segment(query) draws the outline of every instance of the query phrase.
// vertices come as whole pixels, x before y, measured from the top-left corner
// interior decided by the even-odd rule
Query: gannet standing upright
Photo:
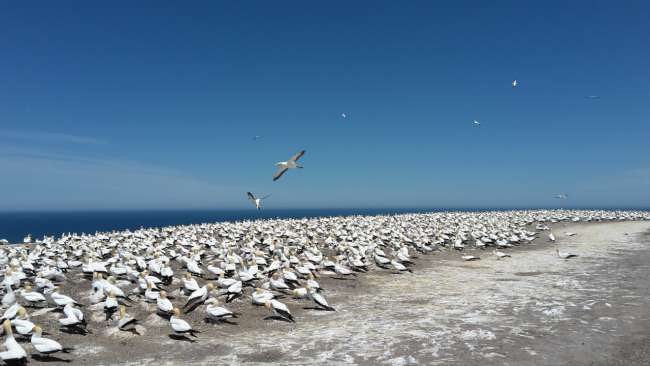
[[[303,166],[298,165],[296,162],[304,155],[306,151],[302,150],[293,156],[287,161],[279,162],[275,164],[278,170],[274,173],[273,177],[273,181],[275,181],[281,177],[288,169],[303,168]]]

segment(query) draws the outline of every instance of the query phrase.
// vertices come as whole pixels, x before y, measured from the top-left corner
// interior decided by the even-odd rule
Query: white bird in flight
[[[562,193],[555,195],[554,198],[559,199],[564,199],[568,198],[568,194],[564,193]]]
[[[512,82],[512,86],[513,88],[517,87],[518,83],[518,82],[515,78]]]
[[[297,164],[298,159],[304,155],[306,151],[303,150],[291,157],[288,161],[280,162],[276,163],[277,170],[273,176],[273,181],[275,181],[281,177],[288,169],[303,168],[303,166]]]
[[[341,116],[343,119],[346,119],[347,117],[346,113],[342,113]]]
[[[480,122],[476,120],[473,120],[473,124],[478,127],[479,125],[480,127]]]
[[[247,196],[249,201],[254,204],[257,210],[260,210],[261,208],[261,201],[271,196],[270,194],[263,197],[257,198],[250,192],[247,192]]]

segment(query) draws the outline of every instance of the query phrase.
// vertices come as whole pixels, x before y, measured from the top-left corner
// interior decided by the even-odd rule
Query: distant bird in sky
[[[513,88],[517,87],[518,83],[518,82],[515,78],[512,82],[512,86]]]
[[[559,199],[564,199],[568,198],[568,194],[564,193],[559,193],[561,194],[556,194],[554,197],[554,198]]]
[[[600,96],[594,95],[590,95],[585,97],[587,99],[600,99]]]
[[[277,170],[273,176],[273,181],[275,181],[281,177],[288,169],[303,168],[303,166],[298,165],[296,162],[307,152],[303,150],[291,157],[288,161],[280,162],[276,163]]]
[[[256,141],[262,138],[262,136],[257,135],[253,137],[253,140]]]
[[[478,127],[478,125],[479,127],[481,123],[479,121],[475,120],[473,120],[473,124]]]
[[[346,119],[347,117],[346,113],[342,113],[341,116],[343,119]]]
[[[261,201],[271,196],[270,194],[263,197],[258,198],[254,196],[251,192],[247,192],[247,197],[250,202],[254,204],[257,210],[260,210],[261,208]]]

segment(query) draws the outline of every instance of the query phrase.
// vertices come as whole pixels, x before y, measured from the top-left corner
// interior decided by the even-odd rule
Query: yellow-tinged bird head
[[[33,329],[32,327],[32,332],[39,335],[42,333],[42,328],[38,325],[34,325]]]
[[[266,301],[264,304],[265,307],[269,309],[272,309],[272,306],[270,301]]]
[[[167,292],[163,290],[161,292],[160,290],[159,297],[165,299],[167,296]]]
[[[123,318],[125,316],[126,312],[125,306],[124,305],[120,305],[118,309],[119,309],[119,314],[120,318]]]
[[[3,329],[5,333],[5,334],[9,335],[12,334],[11,325],[11,323],[9,319],[6,319],[3,323]]]
[[[177,308],[175,307],[172,309],[172,313],[173,315],[178,317],[180,314],[180,310]]]
[[[208,291],[212,291],[214,288],[214,284],[212,283],[208,283],[206,286]]]
[[[17,314],[22,317],[23,315],[24,317],[26,313],[26,309],[22,306],[17,309]]]

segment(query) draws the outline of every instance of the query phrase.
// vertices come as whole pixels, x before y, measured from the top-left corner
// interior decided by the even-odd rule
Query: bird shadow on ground
[[[291,322],[290,320],[285,318],[281,316],[273,315],[265,317],[264,316],[263,320],[277,320],[287,322]]]
[[[303,307],[304,310],[310,310],[325,311],[329,311],[326,309],[324,309],[320,307],[313,306],[309,306],[307,307]]]
[[[238,323],[225,319],[216,320],[208,318],[207,317],[204,321],[205,323],[210,324],[216,325],[223,324],[234,325],[238,325]]]
[[[3,360],[3,362],[7,365],[26,365],[27,363],[26,357],[22,359],[18,360]]]
[[[191,339],[186,336],[182,335],[171,334],[167,336],[173,340],[184,341],[191,343],[195,343],[197,341],[192,339]]]
[[[32,359],[33,359],[40,362],[52,362],[69,363],[73,361],[69,359],[63,359],[55,356],[49,355],[43,355],[35,354],[37,355],[32,355]]]
[[[69,327],[65,328],[60,328],[60,331],[64,333],[76,335],[84,335],[84,336],[90,333],[92,333],[91,332],[85,329],[77,327]]]

